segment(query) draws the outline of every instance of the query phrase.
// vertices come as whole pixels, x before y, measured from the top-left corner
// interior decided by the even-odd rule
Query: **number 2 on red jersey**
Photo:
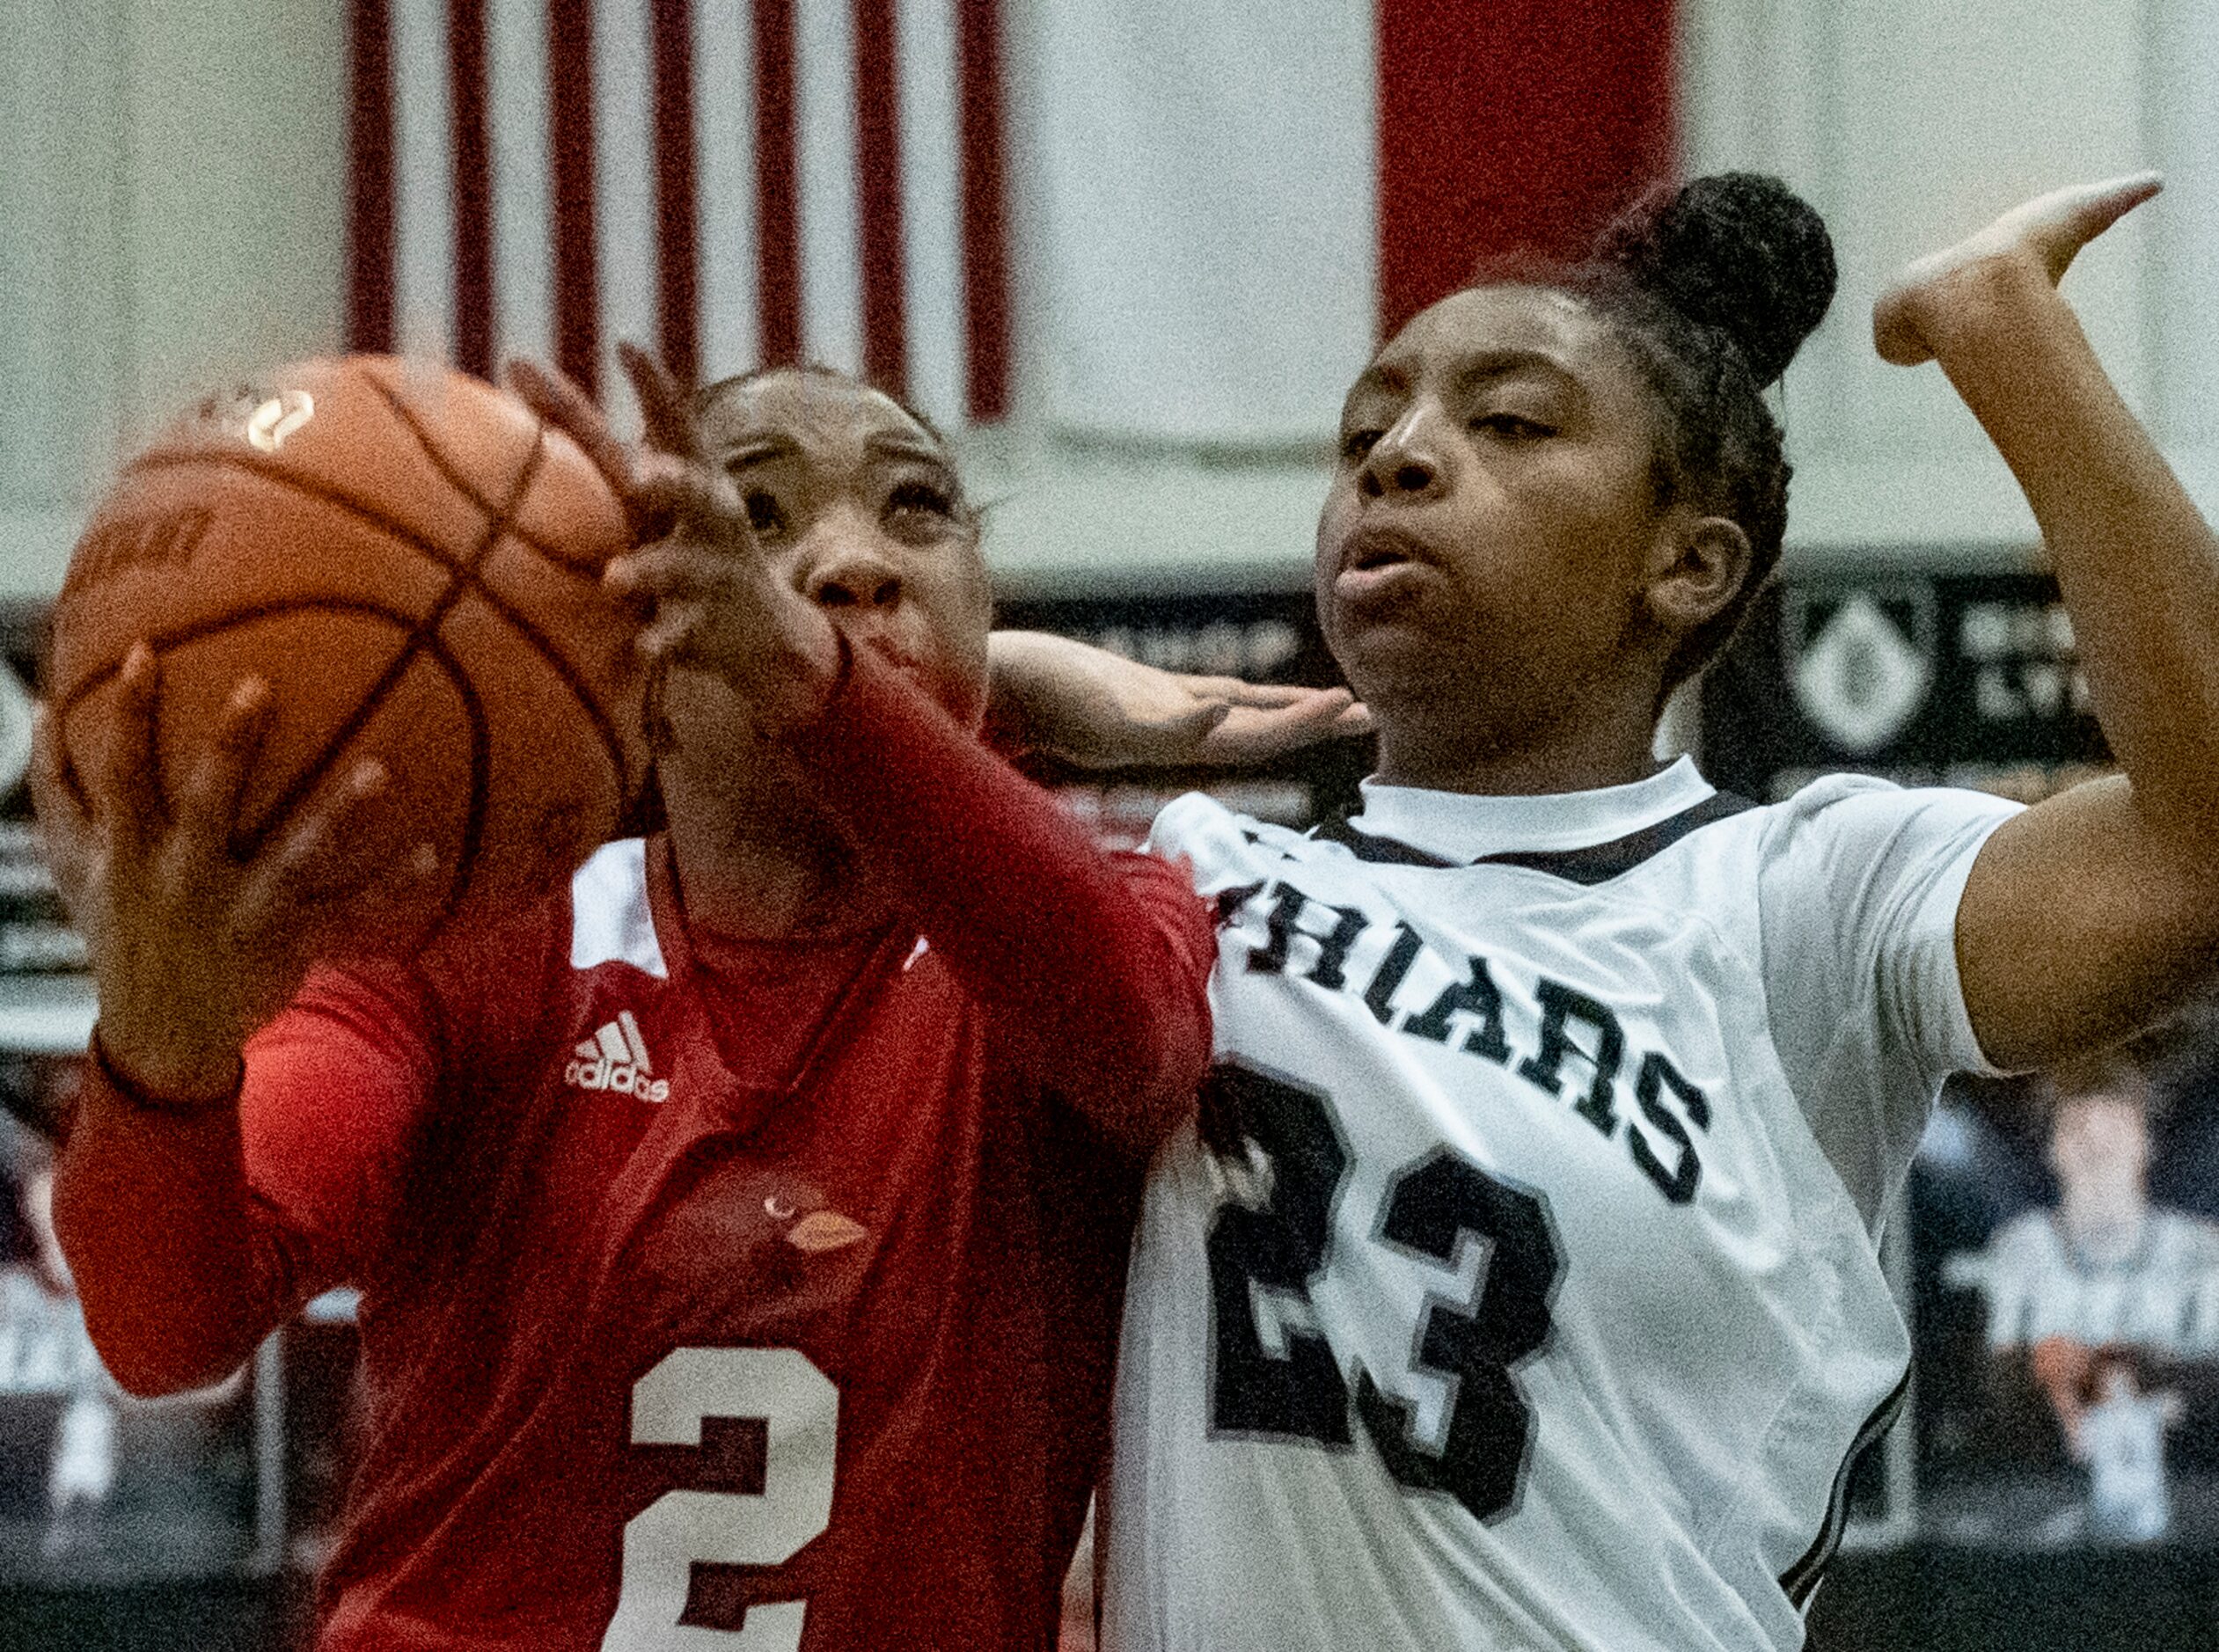
[[[839,1390],[805,1355],[792,1349],[692,1348],[675,1349],[637,1382],[632,1397],[632,1439],[634,1444],[700,1446],[705,1418],[762,1420],[766,1430],[762,1494],[672,1490],[659,1497],[625,1526],[619,1600],[602,1641],[602,1652],[798,1652],[807,1602],[787,1601],[751,1604],[741,1629],[729,1631],[683,1624],[694,1563],[774,1567],[784,1563],[828,1527],[832,1504]]]

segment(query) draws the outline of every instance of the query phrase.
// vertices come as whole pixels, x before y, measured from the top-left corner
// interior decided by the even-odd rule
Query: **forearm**
[[[859,846],[871,874],[884,882],[932,942],[1054,1062],[1065,1090],[1114,1135],[1147,1143],[1190,1095],[1208,1056],[1207,1011],[1201,989],[1212,934],[1199,906],[1167,914],[1137,895],[1131,881],[1054,799],[1007,767],[926,698],[860,651],[849,680],[823,717],[795,737],[821,802]]]
[[[2038,520],[2064,596],[2101,724],[2131,783],[2138,811],[2160,837],[2198,859],[2219,847],[2219,545],[2151,439],[2119,396],[2070,310],[2037,267],[2000,260],[1961,278],[1974,284],[1953,310],[1954,324],[1933,339],[1938,362],[2015,474]]]
[[[113,1376],[134,1393],[150,1395],[205,1386],[235,1370],[296,1305],[289,1241],[250,1194],[244,1173],[239,1116],[235,1106],[219,1105],[179,1114],[166,1114],[122,1096],[96,1074],[91,1078],[56,1168],[53,1217],[95,1343]]]

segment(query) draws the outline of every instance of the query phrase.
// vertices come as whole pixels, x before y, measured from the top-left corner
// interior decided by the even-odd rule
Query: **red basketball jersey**
[[[325,1649],[515,1648],[709,1652],[1051,1647],[1061,1580],[1102,1448],[1114,1331],[1143,1145],[1168,1105],[1162,1071],[1139,1073],[1154,1113],[1120,1118],[1102,1087],[1133,1082],[1135,1005],[1161,1036],[1148,1064],[1183,1075],[1206,1055],[1207,917],[1176,870],[1132,856],[1105,861],[1007,773],[933,804],[1049,844],[1015,879],[958,866],[961,888],[907,901],[903,921],[872,937],[787,947],[738,991],[690,946],[663,839],[607,846],[542,911],[409,969],[322,976],[252,1044],[241,1114],[179,1120],[95,1093],[64,1158],[72,1251],[105,1350],[128,1380],[166,1386],[311,1291],[342,1279],[361,1284],[366,1428],[341,1536],[323,1582]],[[222,1244],[179,1260],[147,1229],[187,1178],[242,1177],[236,1198],[256,1214],[226,1281]],[[1044,925],[1113,955],[1026,943]]]

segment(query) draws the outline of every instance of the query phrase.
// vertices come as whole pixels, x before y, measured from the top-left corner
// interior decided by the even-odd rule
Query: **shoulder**
[[[2023,809],[2021,805],[1990,794],[1958,787],[1905,787],[1878,777],[1838,773],[1813,780],[1785,800],[1754,812],[1769,837],[1783,844],[1819,841],[1845,844],[1881,842],[1906,833],[1951,834],[1969,830],[1982,834]]]
[[[1205,794],[1195,793],[1175,799],[1158,814],[1146,845],[1148,853],[1165,859],[1185,861],[1193,870],[1194,886],[1205,892],[1237,879],[1253,866],[1274,861],[1306,841],[1301,834],[1239,814]]]

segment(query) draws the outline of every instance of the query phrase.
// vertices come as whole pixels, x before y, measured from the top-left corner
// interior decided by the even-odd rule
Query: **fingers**
[[[582,388],[559,371],[524,359],[509,362],[505,375],[509,384],[545,421],[567,434],[585,454],[624,505],[635,543],[656,536],[653,514],[638,501],[637,462],[631,450],[616,437],[602,411]]]
[[[210,748],[194,765],[179,800],[170,852],[190,861],[230,855],[237,835],[238,816],[246,784],[271,723],[274,702],[268,683],[252,676],[238,682],[221,716]]]
[[[157,659],[147,643],[139,641],[127,653],[115,689],[115,713],[98,782],[99,823],[107,833],[111,853],[123,867],[142,862],[165,830],[166,812],[162,794],[157,745],[160,675]]]
[[[1355,737],[1373,731],[1369,711],[1352,701],[1346,690],[1301,690],[1302,698],[1274,707],[1245,705],[1230,708],[1228,716],[1202,744],[1200,755],[1207,762],[1240,764],[1259,762],[1331,739]]]
[[[661,451],[691,459],[702,457],[692,412],[692,398],[660,360],[627,340],[618,345],[619,358],[635,390],[641,406],[648,445]]]
[[[684,538],[662,541],[612,560],[603,573],[604,587],[621,599],[660,603],[716,596],[730,591],[743,568],[738,559],[715,547]]]
[[[2164,186],[2160,173],[2147,172],[2056,191],[2018,210],[2029,216],[2027,237],[2041,255],[2053,281],[2059,281],[2078,252],[2129,212],[2158,194]]]
[[[355,763],[330,800],[299,812],[275,844],[264,851],[243,885],[238,916],[243,927],[276,933],[297,926],[304,913],[312,920],[319,905],[337,905],[360,891],[392,862],[396,852],[388,834],[375,830],[374,814],[387,801],[391,784],[387,770],[374,758]]]
[[[641,510],[670,525],[663,537],[679,532],[730,551],[752,550],[753,537],[742,499],[729,477],[704,463],[649,450],[640,456],[635,470],[634,501]]]

